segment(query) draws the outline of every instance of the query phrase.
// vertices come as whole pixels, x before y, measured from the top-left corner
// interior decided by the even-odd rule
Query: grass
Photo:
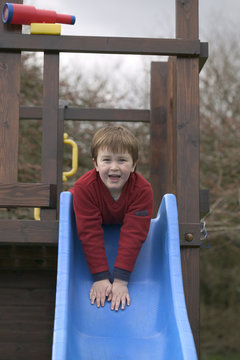
[[[240,354],[231,354],[233,355],[229,354],[224,355],[218,354],[213,355],[202,354],[200,360],[239,360],[240,358]]]

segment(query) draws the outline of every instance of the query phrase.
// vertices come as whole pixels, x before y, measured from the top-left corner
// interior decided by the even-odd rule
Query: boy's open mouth
[[[120,177],[120,175],[111,174],[110,173],[109,178],[114,179],[119,179]]]

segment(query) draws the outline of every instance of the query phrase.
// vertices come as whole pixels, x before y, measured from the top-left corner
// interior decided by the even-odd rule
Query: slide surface
[[[164,196],[156,219],[152,219],[148,237],[142,248],[129,284],[129,291],[131,298],[131,305],[124,310],[110,311],[110,303],[106,303],[102,309],[90,304],[89,293],[92,283],[92,279],[77,235],[74,215],[72,207],[72,194],[68,192],[62,192],[60,202],[60,216],[57,285],[52,360],[181,360],[197,360],[194,342],[187,315],[183,290],[180,255],[177,208],[175,196],[170,194]],[[120,226],[104,226],[105,245],[110,269],[113,268],[117,250]]]

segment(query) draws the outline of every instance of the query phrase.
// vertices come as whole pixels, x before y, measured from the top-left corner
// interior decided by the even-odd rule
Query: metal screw
[[[185,233],[185,240],[189,242],[193,241],[194,237],[192,233]]]

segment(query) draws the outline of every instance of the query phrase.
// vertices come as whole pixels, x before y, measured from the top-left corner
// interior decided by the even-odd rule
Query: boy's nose
[[[114,160],[111,164],[111,169],[116,170],[118,169],[118,163],[115,161]]]

